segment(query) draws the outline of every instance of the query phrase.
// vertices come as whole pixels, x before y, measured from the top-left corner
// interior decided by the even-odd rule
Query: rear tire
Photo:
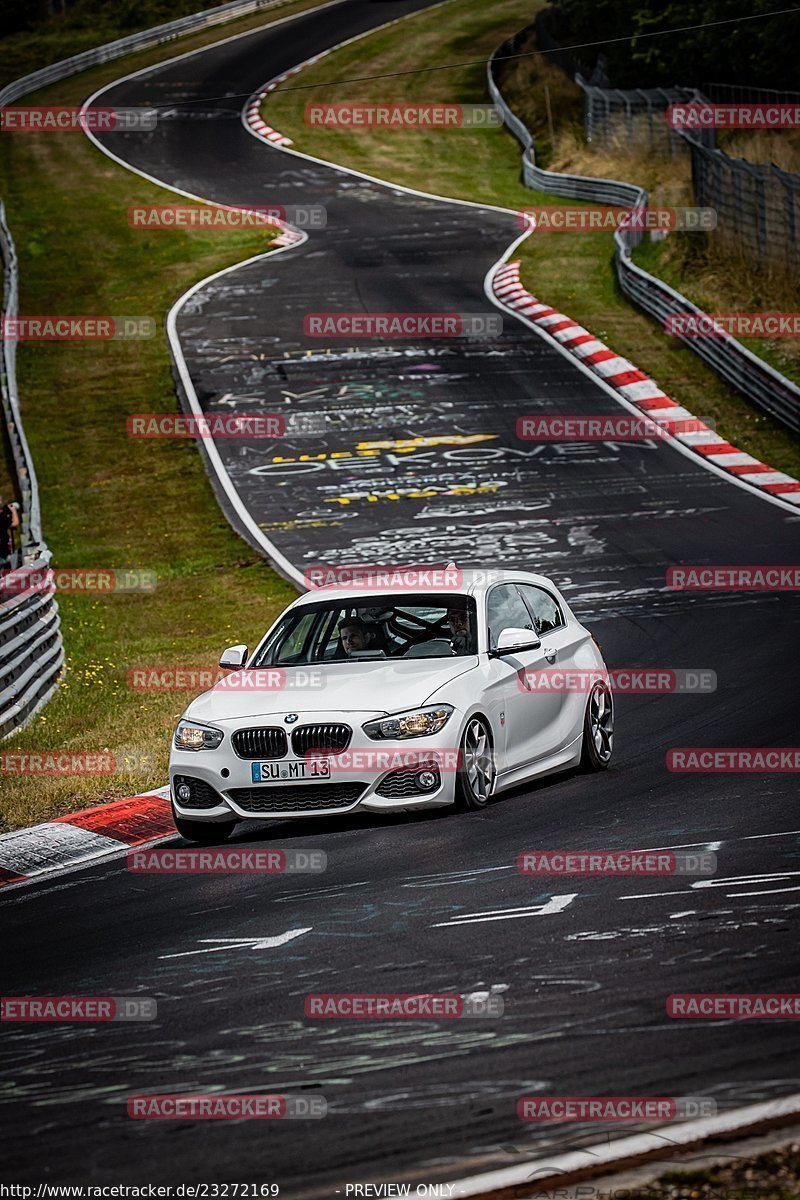
[[[614,725],[613,697],[607,685],[601,681],[593,685],[587,703],[584,721],[581,766],[582,770],[594,772],[607,769],[610,763],[613,751]]]
[[[459,766],[456,779],[455,800],[458,808],[465,811],[474,811],[486,808],[494,787],[496,772],[490,732],[484,719],[476,716],[469,720],[462,735],[459,753]]]
[[[196,821],[180,817],[176,813],[174,804],[171,804],[173,821],[180,836],[187,840],[203,845],[215,845],[226,841],[232,832],[237,822],[216,823]]]

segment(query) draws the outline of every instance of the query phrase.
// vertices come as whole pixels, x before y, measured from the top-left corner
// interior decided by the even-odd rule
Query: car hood
[[[252,686],[265,671],[235,672],[236,686],[219,684],[193,701],[186,710],[186,716],[197,721],[216,722],[285,714],[291,712],[360,713],[375,716],[421,706],[444,685],[475,668],[478,663],[477,655],[457,658],[362,661],[354,664],[346,661],[328,663],[318,667],[285,667],[286,685],[278,690],[266,690]]]

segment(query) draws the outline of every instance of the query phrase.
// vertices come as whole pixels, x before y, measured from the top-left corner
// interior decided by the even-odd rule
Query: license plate
[[[251,775],[253,783],[265,783],[285,781],[308,780],[325,780],[330,778],[331,773],[330,760],[321,758],[310,761],[252,762],[251,767]]]

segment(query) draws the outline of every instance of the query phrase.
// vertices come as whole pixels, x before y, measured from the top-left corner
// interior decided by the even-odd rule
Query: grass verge
[[[378,31],[328,55],[268,98],[262,112],[269,123],[292,137],[298,150],[395,182],[444,195],[515,208],[560,204],[558,198],[526,189],[521,182],[519,143],[505,130],[421,131],[403,128],[385,132],[312,127],[304,119],[305,106],[313,101],[453,101],[486,103],[485,60],[503,39],[531,21],[531,5],[509,0],[477,8],[467,0],[454,0],[443,8],[405,19],[402,38],[394,28]],[[767,415],[734,392],[686,348],[666,336],[654,322],[631,306],[618,288],[614,272],[612,236],[605,232],[559,233],[549,230],[536,232],[519,248],[523,280],[534,294],[573,317],[653,377],[666,392],[698,415],[713,419],[722,435],[777,469],[800,475],[800,442]],[[581,152],[579,90],[542,57],[519,59],[510,90],[537,135],[546,136],[547,123],[544,84],[548,84],[556,137],[544,147],[554,169],[572,169],[563,162],[569,151],[574,161]],[[619,177],[655,187],[664,164],[646,159]],[[688,178],[672,172],[656,194],[660,203],[679,203]],[[335,84],[331,81],[382,74],[388,77],[351,84]],[[445,71],[432,68],[467,60],[471,64]],[[411,62],[427,73],[401,75]]]
[[[207,0],[172,0],[162,3],[137,2],[121,6],[108,4],[101,0],[79,0],[67,10],[37,23],[34,28],[7,34],[1,38],[2,60],[0,67],[0,87],[29,73],[101,45],[220,4]],[[284,5],[277,5],[275,10],[262,11],[242,20],[221,24],[192,36],[202,39],[198,44],[204,44],[228,33],[255,27],[271,17],[275,11],[280,17],[285,10],[296,11],[298,6],[290,0]],[[163,46],[156,51],[166,57],[193,45],[189,38],[169,43],[169,54]],[[108,77],[114,79],[120,71]]]
[[[170,732],[192,693],[140,693],[127,687],[128,670],[143,665],[214,668],[222,645],[242,641],[252,644],[296,592],[231,531],[215,500],[194,441],[131,440],[124,423],[131,412],[173,412],[178,410],[162,322],[170,306],[193,282],[269,247],[262,232],[139,231],[127,226],[128,205],[170,203],[175,197],[109,161],[79,132],[6,136],[0,140],[0,189],[20,257],[21,314],[131,314],[155,317],[158,333],[152,340],[19,344],[18,377],[26,430],[39,477],[45,535],[58,567],[140,568],[157,573],[155,592],[86,596],[65,593],[60,599],[68,664],[60,691],[27,729],[2,745],[2,752],[110,752],[125,764],[127,774],[44,777],[0,772],[0,830],[12,829],[161,785],[165,782]],[[40,92],[36,102],[76,105],[96,88],[131,70],[266,22],[263,14],[90,71]],[[313,6],[310,0],[280,8],[279,15]]]
[[[800,1178],[800,1144],[792,1143],[782,1148],[753,1157],[738,1159],[706,1169],[666,1172],[641,1190],[634,1187],[623,1192],[627,1200],[757,1200],[796,1200]]]
[[[537,162],[546,169],[633,182],[647,189],[652,206],[694,205],[689,150],[666,156],[632,149],[623,135],[611,143],[588,147],[583,132],[583,92],[558,69],[535,53],[502,66],[504,96],[535,135]],[[790,271],[768,263],[758,266],[716,234],[678,232],[659,242],[646,238],[633,252],[635,262],[679,291],[707,312],[796,312],[800,299],[797,282]],[[795,130],[763,132],[722,132],[718,144],[732,157],[746,157],[755,162],[774,162],[787,171],[797,171],[800,164],[800,137]],[[785,338],[764,339],[742,338],[741,342],[775,368],[800,384],[800,340]],[[544,95],[547,86],[554,115],[554,137],[550,139]],[[520,45],[521,52],[536,51],[536,38],[531,32]]]

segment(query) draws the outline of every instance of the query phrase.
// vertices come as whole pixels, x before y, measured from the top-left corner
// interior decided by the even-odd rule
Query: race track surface
[[[502,336],[489,340],[341,344],[304,338],[303,314],[325,310],[491,312],[484,277],[519,232],[513,215],[410,195],[262,145],[240,125],[241,97],[304,57],[425,4],[348,0],[338,6],[220,45],[112,87],[99,103],[167,105],[174,114],[151,134],[108,136],[108,149],[137,169],[193,194],[227,204],[324,204],[328,222],[301,246],[249,264],[202,288],[179,316],[178,333],[198,396],[206,412],[300,411],[324,418],[324,433],[276,443],[220,441],[224,463],[247,510],[291,564],[455,560],[461,565],[513,565],[550,573],[597,636],[610,666],[711,668],[719,679],[713,695],[621,696],[617,708],[617,753],[608,774],[556,777],[502,796],[486,811],[240,827],[235,844],[324,849],[328,872],[294,878],[136,876],[119,860],[4,894],[4,994],[147,995],[159,1000],[154,1024],[6,1027],[2,1100],[8,1177],[79,1182],[234,1180],[279,1183],[282,1194],[332,1196],[349,1181],[446,1180],[515,1162],[543,1147],[574,1147],[630,1130],[521,1124],[514,1113],[520,1094],[707,1095],[725,1108],[796,1090],[796,1022],[670,1021],[664,1007],[670,992],[796,992],[798,815],[793,775],[674,775],[665,770],[665,753],[673,746],[785,746],[796,744],[798,602],[788,593],[700,595],[665,591],[665,570],[674,563],[793,563],[800,517],[737,486],[665,443],[531,446],[514,437],[518,416],[618,411],[611,396],[524,325],[505,314]],[[720,865],[715,879],[526,879],[513,865],[522,849],[657,848],[714,848]],[[317,1122],[134,1122],[125,1115],[129,1094],[217,1090],[322,1093],[330,1115]],[[410,1022],[310,1021],[302,1013],[306,992],[492,992],[505,998],[500,1019]],[[357,454],[359,443],[432,439],[414,453]],[[281,947],[258,948],[258,939],[306,929]],[[539,911],[552,896],[572,896],[561,912]]]

